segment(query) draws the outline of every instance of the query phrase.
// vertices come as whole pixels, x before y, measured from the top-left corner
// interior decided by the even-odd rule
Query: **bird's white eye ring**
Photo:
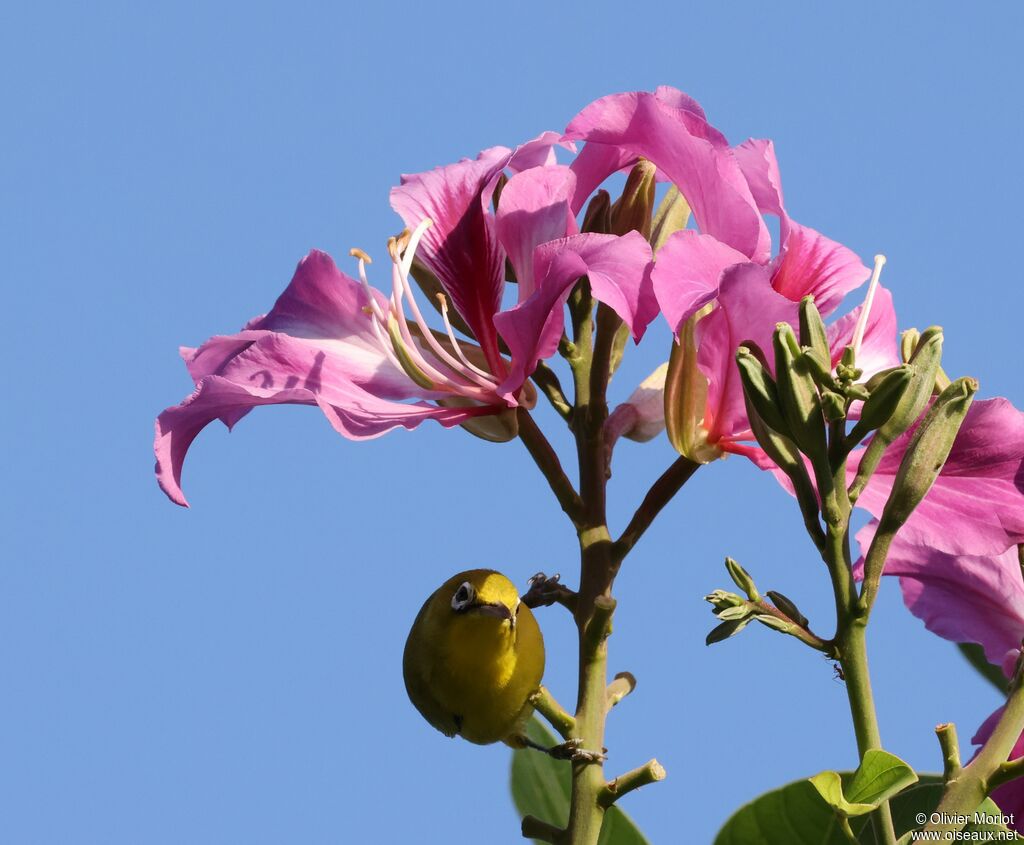
[[[475,588],[468,582],[463,582],[458,588],[452,598],[451,603],[453,610],[460,611],[466,609],[475,598]]]

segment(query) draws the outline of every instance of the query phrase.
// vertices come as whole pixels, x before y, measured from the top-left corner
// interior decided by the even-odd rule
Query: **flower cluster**
[[[288,403],[317,405],[340,435],[356,440],[377,437],[397,427],[411,429],[428,419],[498,441],[517,436],[517,411],[537,401],[531,375],[564,344],[565,304],[584,277],[592,296],[618,317],[637,343],[660,314],[676,337],[666,383],[664,366],[612,415],[607,436],[653,437],[667,422],[674,447],[701,464],[735,452],[786,479],[755,440],[735,359],[738,346],[769,348],[779,324],[799,325],[801,300],[809,296],[824,318],[837,311],[848,294],[872,278],[866,299],[826,328],[833,370],[851,347],[863,380],[901,365],[900,343],[891,294],[852,251],[790,218],[772,143],[763,139],[731,146],[692,98],[672,88],[603,97],[582,110],[561,134],[548,131],[514,149],[499,147],[426,173],[406,175],[391,193],[391,204],[408,228],[389,242],[391,286],[383,293],[370,285],[367,254],[352,250],[357,279],[344,273],[323,251],[307,254],[273,308],[238,331],[181,351],[196,389],[184,402],[161,413],[156,424],[157,479],[167,496],[184,506],[180,471],[191,442],[215,418],[231,427],[255,406]],[[907,606],[933,631],[955,641],[981,643],[989,660],[1012,673],[1024,638],[1024,588],[1017,545],[1024,543],[1024,415],[1003,398],[974,403],[939,478],[893,542],[885,574],[899,576]],[[866,551],[914,430],[910,428],[870,461],[878,463],[855,503],[873,518],[857,537]],[[601,185],[616,173],[629,173],[626,193],[613,205]],[[1023,795],[996,797],[1005,810],[1024,807]],[[850,456],[852,481],[870,444]],[[766,217],[777,218],[779,242],[773,245]],[[669,186],[656,212],[653,202],[658,185]]]

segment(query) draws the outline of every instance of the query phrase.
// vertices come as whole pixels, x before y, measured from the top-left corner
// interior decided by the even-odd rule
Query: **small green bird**
[[[542,633],[530,608],[521,601],[514,583],[494,570],[473,569],[452,576],[428,598],[417,615],[405,645],[403,673],[409,699],[429,723],[449,737],[459,735],[473,743],[486,744],[502,741],[517,749],[529,744],[524,735],[525,725],[533,711],[531,698],[539,689],[545,666],[545,651]]]

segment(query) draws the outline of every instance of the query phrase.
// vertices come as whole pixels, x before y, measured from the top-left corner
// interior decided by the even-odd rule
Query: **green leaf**
[[[958,643],[957,647],[963,655],[979,674],[993,685],[999,692],[1001,697],[1005,697],[1008,680],[999,668],[987,661],[984,650],[980,645],[973,643]]]
[[[532,748],[513,751],[510,783],[513,800],[520,816],[531,815],[562,828],[568,824],[571,784],[570,764],[566,761],[559,761]],[[648,841],[627,814],[614,805],[606,812],[598,845],[649,845]],[[546,747],[557,745],[559,741],[538,719],[532,718],[527,726],[526,735],[533,741]]]
[[[884,800],[888,799],[916,782],[918,778],[912,768],[899,758],[881,749],[868,750],[845,792],[848,800],[852,803],[866,803],[876,807]]]
[[[740,808],[727,820],[714,841],[714,845],[846,845],[850,843],[841,830],[837,817],[809,780],[801,780],[762,795]],[[930,814],[938,804],[943,791],[942,775],[937,774],[922,774],[916,784],[889,800],[897,836],[906,837],[899,843],[909,842],[909,832],[922,826],[917,821],[918,813]],[[849,821],[860,845],[882,845],[875,835],[870,817],[862,816]],[[840,775],[846,795],[851,797],[854,774],[847,772]],[[980,813],[999,815],[999,811],[989,798],[979,808]],[[967,830],[985,830],[989,829],[970,825]]]
[[[881,802],[890,798],[918,780],[916,773],[898,757],[882,750],[878,749],[868,751],[844,789],[840,774],[833,771],[826,771],[809,779],[823,800],[839,814],[846,817],[862,816],[877,808]]]
[[[824,801],[837,813],[846,817],[855,817],[865,815],[876,808],[878,804],[852,802],[848,801],[844,795],[842,782],[840,774],[834,771],[825,771],[808,779],[812,785]]]

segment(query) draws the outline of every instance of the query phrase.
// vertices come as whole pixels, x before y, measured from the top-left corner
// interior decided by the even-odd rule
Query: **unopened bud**
[[[738,562],[728,556],[725,560],[725,564],[730,576],[736,585],[747,594],[750,601],[755,602],[760,601],[761,597],[752,578]]]
[[[892,370],[876,385],[863,405],[860,418],[848,436],[848,443],[857,444],[866,437],[868,433],[883,426],[892,416],[899,404],[913,377],[913,371],[907,365]]]
[[[927,405],[931,397],[942,352],[943,337],[941,327],[930,327],[921,334],[908,365],[912,371],[912,378],[904,390],[895,409],[888,419],[877,431],[865,450],[859,465],[857,475],[849,492],[851,501],[855,501],[863,490],[889,445],[913,425]]]
[[[781,409],[776,384],[767,370],[746,346],[740,346],[735,355],[744,395],[755,412],[767,426],[780,433],[788,436],[788,428]]]
[[[646,238],[650,238],[656,186],[655,178],[657,167],[647,160],[641,159],[631,170],[620,198],[610,208],[610,232],[619,236],[634,230],[638,231]]]
[[[616,440],[620,435],[639,442],[650,441],[665,428],[664,397],[664,388],[668,365],[667,361],[653,371],[647,378],[642,381],[626,402],[616,407],[606,422],[606,439]]]
[[[687,227],[691,211],[689,205],[677,187],[673,183],[669,188],[654,214],[651,229],[650,241],[654,254],[658,251],[672,234]]]
[[[837,382],[828,366],[822,363],[819,356],[809,347],[803,346],[798,360],[807,370],[820,388],[838,391],[842,388]]]
[[[704,600],[711,604],[715,612],[729,608],[747,605],[746,600],[737,594],[728,592],[720,589],[716,589],[710,594],[704,597]]]
[[[965,377],[955,381],[939,395],[911,438],[894,480],[892,490],[881,515],[878,531],[893,532],[903,525],[931,488],[943,467],[978,388],[977,380]]]
[[[611,202],[609,192],[600,188],[591,200],[586,209],[580,232],[587,233],[608,234],[611,230],[610,218]]]
[[[779,323],[773,337],[773,343],[779,403],[793,440],[803,453],[815,460],[824,460],[826,453],[826,439],[821,403],[813,380],[807,370],[798,359],[800,352],[792,328],[786,323]]]
[[[799,312],[800,343],[814,359],[819,368],[828,373],[832,372],[831,353],[826,329],[812,296],[806,296],[801,300]]]

